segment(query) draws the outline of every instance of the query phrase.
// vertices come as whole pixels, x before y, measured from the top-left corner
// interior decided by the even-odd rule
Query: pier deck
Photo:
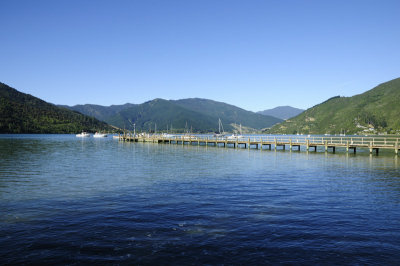
[[[380,149],[393,150],[397,156],[399,149],[399,137],[361,137],[315,136],[261,136],[247,137],[233,139],[212,137],[204,135],[178,135],[167,137],[158,134],[143,136],[128,134],[119,135],[119,141],[136,142],[146,142],[157,143],[201,145],[209,146],[209,145],[235,148],[274,149],[280,148],[283,149],[289,148],[291,150],[296,149],[300,151],[303,146],[307,151],[312,150],[317,151],[318,148],[322,148],[326,151],[332,150],[334,153],[337,148],[345,148],[348,153],[351,149],[355,153],[358,148],[368,149],[370,153],[376,152],[377,155]]]

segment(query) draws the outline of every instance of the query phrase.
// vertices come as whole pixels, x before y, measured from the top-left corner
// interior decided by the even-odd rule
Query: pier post
[[[346,151],[349,152],[349,141],[346,141]]]
[[[292,138],[290,138],[290,150],[292,150]]]
[[[250,149],[250,138],[248,138],[248,149]]]
[[[373,150],[372,145],[372,141],[370,141],[369,148],[370,153],[372,153]]]
[[[329,151],[328,150],[328,143],[326,139],[325,141],[325,152]]]
[[[309,151],[309,139],[307,139],[306,142],[306,150]]]
[[[398,144],[398,140],[396,140],[395,147],[395,153],[397,156],[398,152],[398,147],[399,149]]]
[[[277,141],[275,136],[274,138],[274,148],[276,151],[277,147]]]

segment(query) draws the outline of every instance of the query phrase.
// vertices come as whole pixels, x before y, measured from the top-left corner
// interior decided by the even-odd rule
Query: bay
[[[181,145],[118,142],[112,138],[98,139],[91,138],[79,139],[72,135],[1,135],[0,141],[0,264],[7,264],[185,264],[271,264],[275,263],[296,264],[396,264],[400,261],[400,174],[397,156],[337,153],[254,150]]]

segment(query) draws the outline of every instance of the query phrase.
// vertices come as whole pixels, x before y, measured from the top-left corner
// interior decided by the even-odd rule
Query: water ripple
[[[96,140],[92,139],[81,140],[69,135],[59,136],[24,135],[17,137],[0,137],[0,263],[9,264],[190,264],[396,264],[400,259],[400,174],[396,160],[389,156],[370,157],[366,155],[354,155],[277,151],[263,151],[208,147],[130,143],[120,143],[111,139]]]

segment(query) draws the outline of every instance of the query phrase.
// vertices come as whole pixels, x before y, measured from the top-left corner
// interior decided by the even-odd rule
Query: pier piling
[[[212,144],[216,147],[221,146],[225,148],[231,147],[236,148],[244,147],[246,149],[258,149],[263,150],[265,145],[267,149],[271,150],[273,144],[276,151],[279,145],[284,151],[287,145],[291,152],[295,146],[301,152],[301,146],[305,147],[306,151],[310,151],[310,148],[314,148],[315,153],[319,147],[323,148],[326,153],[331,149],[334,154],[337,148],[345,148],[347,153],[352,149],[355,154],[358,148],[367,149],[371,153],[375,152],[377,156],[381,149],[394,150],[395,154],[398,155],[399,147],[399,137],[387,137],[383,138],[379,137],[316,137],[304,137],[300,136],[295,138],[283,136],[269,136],[241,138],[237,138],[233,140],[226,138],[214,138],[207,136],[198,135],[189,137],[177,135],[170,137],[159,135],[134,135],[125,130],[117,135],[120,141],[133,142],[145,142],[158,143],[179,144],[183,146],[187,144],[189,145],[208,146]]]

